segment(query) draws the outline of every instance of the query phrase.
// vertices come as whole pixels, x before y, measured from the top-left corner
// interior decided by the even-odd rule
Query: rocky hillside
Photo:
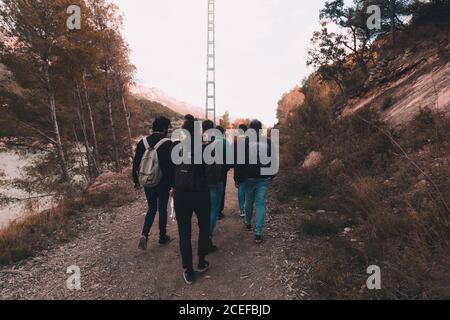
[[[299,275],[297,290],[302,290],[306,280],[321,297],[355,299],[446,299],[450,296],[449,276],[450,188],[450,73],[448,29],[426,25],[406,31],[395,45],[375,43],[375,60],[368,65],[369,76],[349,79],[361,89],[354,92],[339,92],[333,82],[321,79],[317,74],[312,74],[301,88],[296,88],[284,96],[279,105],[282,168],[274,184],[274,194],[270,202],[292,219],[287,223],[298,227],[297,244],[290,249],[294,258],[301,256],[311,265],[306,279]],[[376,264],[382,271],[382,290],[376,291],[366,289],[367,267]],[[304,243],[308,243],[309,250],[303,250]],[[302,263],[296,267],[301,275]]]
[[[363,95],[348,101],[343,108],[343,116],[349,115],[367,106],[375,107],[382,113],[382,119],[396,126],[412,120],[419,110],[427,108],[436,111],[450,112],[450,62],[449,58],[450,46],[447,32],[416,44],[398,52],[391,53],[370,71],[370,76],[364,85],[365,90]]]

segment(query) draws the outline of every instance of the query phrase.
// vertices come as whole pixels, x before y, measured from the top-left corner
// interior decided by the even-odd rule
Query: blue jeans
[[[210,193],[211,209],[210,218],[210,237],[212,240],[214,232],[214,231],[217,221],[222,201],[224,185],[223,181],[219,183],[214,185],[210,185],[209,187]]]
[[[253,208],[256,202],[256,235],[261,236],[263,231],[263,227],[265,219],[266,210],[265,207],[265,203],[268,191],[271,183],[271,179],[248,179],[246,182],[245,202],[246,224],[251,226],[253,215]]]
[[[166,236],[167,222],[167,211],[169,196],[170,187],[160,185],[156,187],[152,188],[144,188],[144,189],[148,204],[148,211],[146,216],[144,225],[142,235],[148,238],[150,231],[155,219],[156,214],[159,210],[159,221],[160,237]]]
[[[241,183],[238,190],[238,197],[240,212],[245,212],[245,191],[246,193],[245,187],[245,183]]]

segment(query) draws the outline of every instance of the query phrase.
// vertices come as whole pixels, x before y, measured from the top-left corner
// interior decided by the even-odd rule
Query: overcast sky
[[[226,110],[234,117],[258,118],[269,125],[276,123],[276,111],[277,103],[283,93],[288,91],[298,84],[311,71],[306,68],[306,53],[313,30],[319,29],[318,12],[326,0],[216,0],[217,109],[221,116]],[[124,14],[124,32],[132,51],[132,61],[137,67],[137,81],[145,86],[158,88],[178,99],[201,107],[205,106],[206,50],[207,22],[207,0],[114,0]]]

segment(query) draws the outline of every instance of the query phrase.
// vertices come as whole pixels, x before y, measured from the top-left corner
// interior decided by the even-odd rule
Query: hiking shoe
[[[245,211],[241,211],[240,213],[240,217],[243,218],[247,217],[246,216]]]
[[[146,237],[144,236],[142,236],[139,242],[138,248],[143,251],[146,251],[147,249],[147,245],[148,241]]]
[[[198,273],[202,274],[207,272],[209,270],[210,266],[209,261],[208,263],[205,259],[205,261],[201,262],[200,261],[197,269]]]
[[[162,237],[161,237],[159,241],[160,246],[161,245],[164,245],[170,242],[171,240],[172,239],[168,236],[166,235]]]
[[[219,212],[218,219],[218,220],[222,220],[226,217],[225,216],[222,211],[220,214]]]
[[[255,240],[256,244],[262,244],[263,242],[263,237],[260,235],[256,235]]]
[[[183,276],[184,280],[187,285],[192,285],[195,281],[195,272],[193,271],[185,270],[183,274]]]
[[[251,231],[252,229],[252,228],[251,224],[249,224],[245,223],[245,226],[247,231]]]

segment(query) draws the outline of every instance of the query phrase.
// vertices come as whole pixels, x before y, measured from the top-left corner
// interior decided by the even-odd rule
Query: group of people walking
[[[183,277],[187,284],[191,284],[195,281],[197,273],[203,274],[209,270],[210,265],[206,258],[208,254],[216,252],[218,248],[214,243],[214,237],[217,221],[223,217],[227,179],[230,170],[234,168],[234,177],[240,210],[239,214],[244,220],[245,229],[251,232],[254,208],[256,204],[256,217],[255,242],[260,245],[263,241],[263,228],[265,217],[265,204],[267,192],[274,176],[267,176],[262,174],[263,165],[257,155],[257,161],[250,161],[252,147],[269,155],[271,151],[271,139],[262,138],[262,123],[257,120],[252,121],[249,127],[243,124],[239,128],[240,134],[230,143],[226,137],[226,130],[209,120],[200,122],[191,115],[186,115],[181,129],[187,133],[182,139],[174,141],[168,137],[172,122],[164,117],[159,117],[153,122],[151,135],[143,139],[138,143],[133,164],[133,178],[137,191],[143,187],[148,204],[148,211],[146,215],[139,245],[139,250],[147,250],[150,230],[159,211],[159,245],[170,243],[171,239],[167,232],[168,208],[170,197],[172,197],[178,226],[180,251],[182,259]],[[194,212],[197,217],[199,230],[198,249],[198,266],[194,269],[192,246],[192,219]],[[252,143],[246,134],[249,129],[257,135],[256,144]],[[202,155],[209,150],[214,157],[214,162],[206,161]],[[191,161],[174,161],[174,154]],[[185,142],[189,149],[181,148],[181,144]],[[196,147],[196,141],[201,141],[201,148]],[[200,159],[199,163],[193,159]]]

